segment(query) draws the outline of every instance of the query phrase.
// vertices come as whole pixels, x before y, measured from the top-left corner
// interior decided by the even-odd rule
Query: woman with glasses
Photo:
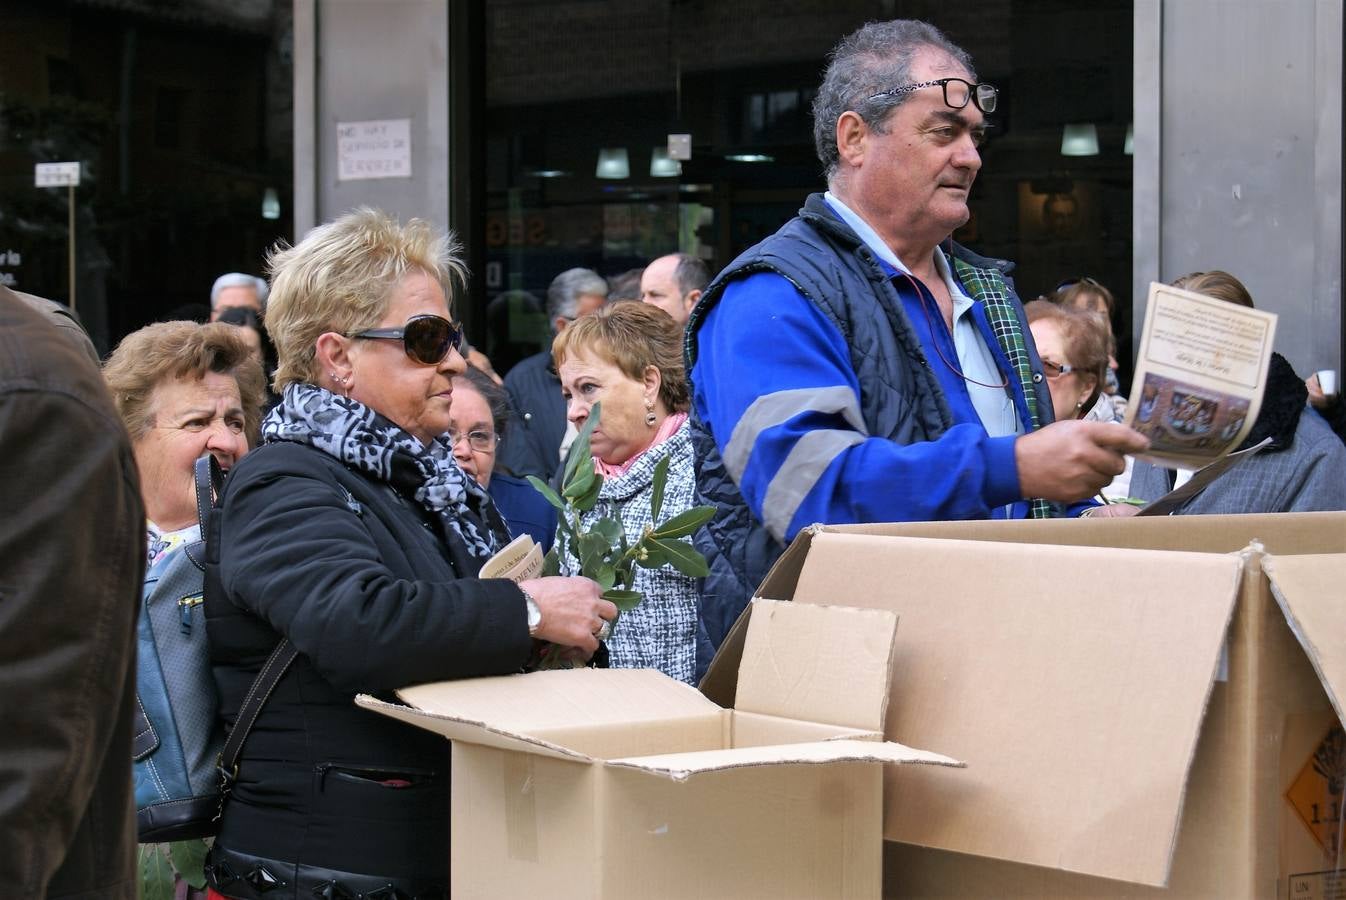
[[[599,646],[594,636],[617,611],[588,579],[479,580],[479,567],[509,539],[503,523],[481,487],[455,464],[449,443],[454,376],[462,373],[461,333],[451,320],[450,299],[463,288],[463,268],[453,241],[418,219],[402,225],[376,210],[361,209],[311,231],[297,246],[272,251],[267,325],[279,357],[275,383],[283,398],[262,423],[262,444],[232,469],[221,494],[220,530],[207,566],[206,612],[212,663],[226,724],[234,725],[246,691],[269,656],[286,638],[298,654],[263,706],[243,748],[206,869],[211,891],[228,898],[448,896],[449,759],[441,737],[356,708],[352,697],[361,692],[383,695],[408,684],[518,671],[528,659],[535,637],[592,654]]]
[[[1075,279],[1070,279],[1059,284],[1053,293],[1046,298],[1064,307],[1082,310],[1097,315],[1103,323],[1108,341],[1108,358],[1103,385],[1104,393],[1113,398],[1115,421],[1121,421],[1125,413],[1127,399],[1119,394],[1120,386],[1117,377],[1116,341],[1113,329],[1115,310],[1115,300],[1111,291],[1100,282],[1088,275]]]
[[[469,365],[464,373],[453,378],[454,397],[450,413],[450,429],[445,439],[452,446],[454,458],[462,470],[488,491],[513,535],[527,532],[546,552],[552,544],[557,526],[556,510],[527,481],[514,477],[498,468],[497,449],[504,434],[509,414],[508,392],[485,373]]]
[[[575,321],[553,339],[553,353],[569,420],[577,429],[583,427],[595,405],[601,402],[600,416],[591,436],[592,465],[604,478],[595,506],[580,513],[581,526],[587,530],[606,517],[619,522],[628,540],[635,543],[653,523],[654,470],[666,458],[669,466],[660,512],[662,522],[694,506],[695,470],[688,418],[690,399],[682,352],[682,330],[665,310],[645,302],[610,305]],[[656,568],[637,567],[633,588],[643,594],[642,602],[624,614],[607,645],[612,667],[655,668],[674,678],[691,683],[695,680],[699,602],[698,581],[665,564]],[[562,571],[579,571],[579,561],[569,551],[562,561]]]
[[[1101,390],[1108,364],[1108,340],[1102,321],[1095,314],[1071,307],[1065,307],[1043,300],[1036,300],[1025,304],[1026,317],[1041,359],[1051,397],[1056,420],[1091,419],[1113,422],[1112,404]]]
[[[1113,399],[1104,389],[1110,358],[1110,337],[1103,318],[1087,308],[1063,305],[1040,298],[1024,305],[1026,317],[1041,360],[1056,420],[1082,419],[1090,421],[1110,422],[1119,421]],[[1128,497],[1133,457],[1127,456],[1125,470],[1099,492],[1105,499]],[[1070,506],[1067,514],[1102,514],[1090,504]],[[1115,506],[1110,514],[1124,515],[1134,513],[1136,508],[1129,506]]]

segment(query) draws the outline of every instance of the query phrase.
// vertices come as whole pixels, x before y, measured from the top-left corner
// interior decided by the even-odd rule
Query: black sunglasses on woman
[[[447,355],[451,349],[461,352],[463,341],[462,329],[440,316],[426,314],[412,317],[402,328],[390,328],[370,329],[347,335],[352,338],[371,339],[401,340],[408,358],[425,365],[438,365]]]

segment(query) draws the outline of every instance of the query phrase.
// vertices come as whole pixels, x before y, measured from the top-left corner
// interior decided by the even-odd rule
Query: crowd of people
[[[209,454],[226,473],[204,578],[210,661],[225,725],[234,726],[255,679],[277,646],[288,642],[298,654],[254,721],[205,867],[212,897],[448,896],[449,777],[440,737],[357,709],[355,693],[385,694],[408,684],[524,671],[546,641],[572,663],[655,668],[693,685],[777,557],[811,523],[1121,516],[1169,492],[1192,474],[1135,461],[1149,441],[1123,423],[1128,403],[1117,380],[1114,295],[1094,278],[1075,278],[1023,305],[1006,261],[981,256],[951,239],[969,217],[968,194],[982,163],[977,148],[1000,92],[978,78],[967,54],[926,22],[870,23],[836,46],[814,102],[815,141],[827,186],[776,232],[713,274],[699,256],[673,252],[607,278],[585,267],[559,272],[545,291],[551,345],[531,355],[518,342],[470,348],[458,323],[467,275],[454,239],[425,222],[358,208],[271,252],[265,278],[231,272],[211,287],[209,322],[157,322],[126,337],[95,373],[87,340],[59,308],[0,289],[0,472],[28,514],[0,524],[1,583],[24,586],[0,624],[0,672],[25,653],[37,653],[5,691],[68,692],[70,704],[44,702],[17,728],[44,742],[13,791],[0,793],[0,879],[33,897],[79,887],[93,896],[135,896],[125,827],[97,810],[129,809],[134,599],[150,576],[202,537],[192,466]],[[662,565],[637,570],[642,601],[610,632],[617,609],[567,546],[556,574],[516,582],[477,577],[484,562],[522,532],[551,547],[559,511],[524,478],[556,484],[586,423],[590,466],[604,481],[580,526],[611,522],[633,543],[664,517],[708,504],[714,515],[692,538],[709,571],[699,579]],[[1181,514],[1346,509],[1344,405],[1278,355],[1247,447],[1270,437],[1269,446],[1180,508]],[[1176,286],[1248,307],[1253,299],[1233,275],[1213,270],[1179,277]],[[519,290],[493,299],[487,320],[543,305]],[[72,518],[93,510],[102,522],[96,537]],[[89,611],[52,610],[55,596]]]

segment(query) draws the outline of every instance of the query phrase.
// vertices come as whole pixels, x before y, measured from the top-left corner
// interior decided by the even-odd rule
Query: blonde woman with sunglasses
[[[221,897],[448,896],[449,774],[442,738],[354,707],[353,696],[436,680],[516,672],[526,663],[535,637],[591,654],[597,647],[596,632],[617,612],[585,578],[543,578],[520,583],[475,578],[482,564],[509,540],[504,523],[483,489],[455,463],[450,439],[454,377],[464,372],[461,332],[453,322],[450,300],[463,289],[464,271],[452,238],[415,219],[403,225],[378,212],[363,208],[311,231],[298,245],[271,253],[267,326],[279,354],[275,385],[282,401],[263,421],[262,444],[235,467],[222,491],[218,558],[208,561],[205,603],[214,672],[226,721],[232,726],[250,683],[283,638],[299,652],[258,716],[243,750],[207,867],[210,889]]]

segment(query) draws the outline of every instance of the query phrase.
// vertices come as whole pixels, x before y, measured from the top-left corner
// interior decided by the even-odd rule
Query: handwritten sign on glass
[[[339,181],[387,178],[408,178],[412,176],[412,163],[409,119],[337,122],[337,168]]]

